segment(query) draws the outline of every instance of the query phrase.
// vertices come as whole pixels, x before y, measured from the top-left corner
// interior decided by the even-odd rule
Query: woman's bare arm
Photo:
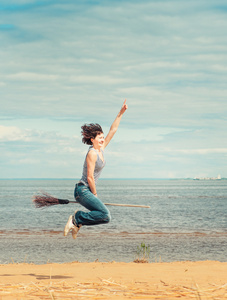
[[[128,107],[126,103],[126,98],[125,100],[121,108],[121,109],[116,118],[112,124],[108,133],[105,139],[103,148],[105,148],[109,143],[113,137],[116,132],[118,128],[122,117],[124,113],[127,109]]]
[[[94,175],[94,171],[97,158],[97,156],[96,152],[91,150],[88,154],[86,159],[87,165],[87,180],[92,193],[96,196],[97,196],[96,188],[95,184]]]

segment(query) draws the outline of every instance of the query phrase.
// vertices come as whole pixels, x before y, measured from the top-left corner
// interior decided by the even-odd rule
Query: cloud
[[[227,148],[209,148],[207,149],[166,149],[163,151],[178,154],[194,155],[197,154],[201,155],[218,154],[227,154]]]
[[[113,78],[106,76],[72,76],[71,78],[70,76],[70,81],[78,83],[82,83],[89,84],[89,83],[96,84],[104,85],[109,84],[113,85],[118,84],[123,84],[129,81],[128,80],[127,78],[117,78],[111,77]]]
[[[1,148],[0,169],[0,178],[8,178],[21,177],[25,178],[34,177],[61,177],[73,177],[80,175],[81,166],[84,158],[84,150],[81,146],[81,140],[77,137],[64,135],[56,131],[25,129],[12,126],[4,126],[0,125],[0,144]],[[60,172],[59,168],[63,168],[68,171]]]
[[[28,134],[24,132],[18,128],[14,126],[7,127],[5,126],[1,126],[0,124],[0,141],[20,141],[18,140],[28,141],[29,139],[29,138]]]
[[[52,131],[44,130],[46,131],[27,129],[21,129],[17,127],[13,126],[0,126],[0,142],[4,145],[11,145],[11,142],[13,142],[14,147],[20,147],[23,145],[30,151],[32,148],[34,152],[42,150],[42,152],[51,153],[70,153],[75,152],[73,153],[79,152],[71,146],[81,141],[75,136],[72,137],[63,135],[56,131]]]
[[[22,73],[18,73],[10,75],[8,75],[8,79],[16,80],[27,81],[35,81],[33,82],[41,81],[45,81],[45,82],[50,80],[52,81],[57,79],[58,77],[57,75],[53,75],[49,74],[49,75],[37,73],[28,72],[24,72]]]

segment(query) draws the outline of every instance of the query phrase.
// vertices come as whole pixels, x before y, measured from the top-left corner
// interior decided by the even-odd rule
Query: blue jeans
[[[77,226],[82,225],[95,225],[102,224],[110,222],[111,218],[109,210],[106,207],[91,191],[90,188],[80,183],[75,185],[74,196],[76,200],[76,201],[89,210],[91,211],[89,212],[77,211],[73,219],[73,223]]]

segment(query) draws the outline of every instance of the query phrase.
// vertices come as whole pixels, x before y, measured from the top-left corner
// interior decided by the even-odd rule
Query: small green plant
[[[145,244],[143,241],[140,245],[141,246],[137,246],[137,250],[136,255],[137,253],[137,257],[134,261],[134,262],[139,263],[147,263],[149,262],[150,250],[150,246]]]

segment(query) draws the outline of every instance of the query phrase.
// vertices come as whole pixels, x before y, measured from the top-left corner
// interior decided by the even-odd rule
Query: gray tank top
[[[106,163],[104,158],[104,162],[102,160],[99,155],[97,150],[92,147],[94,146],[90,146],[84,161],[82,177],[80,181],[82,183],[87,186],[89,186],[87,179],[87,164],[86,159],[89,152],[90,151],[95,151],[97,154],[97,158],[94,171],[94,175],[95,185],[96,185],[101,173],[101,172],[105,165]],[[102,153],[103,155],[103,151],[101,148]],[[102,156],[104,157],[104,155]]]

